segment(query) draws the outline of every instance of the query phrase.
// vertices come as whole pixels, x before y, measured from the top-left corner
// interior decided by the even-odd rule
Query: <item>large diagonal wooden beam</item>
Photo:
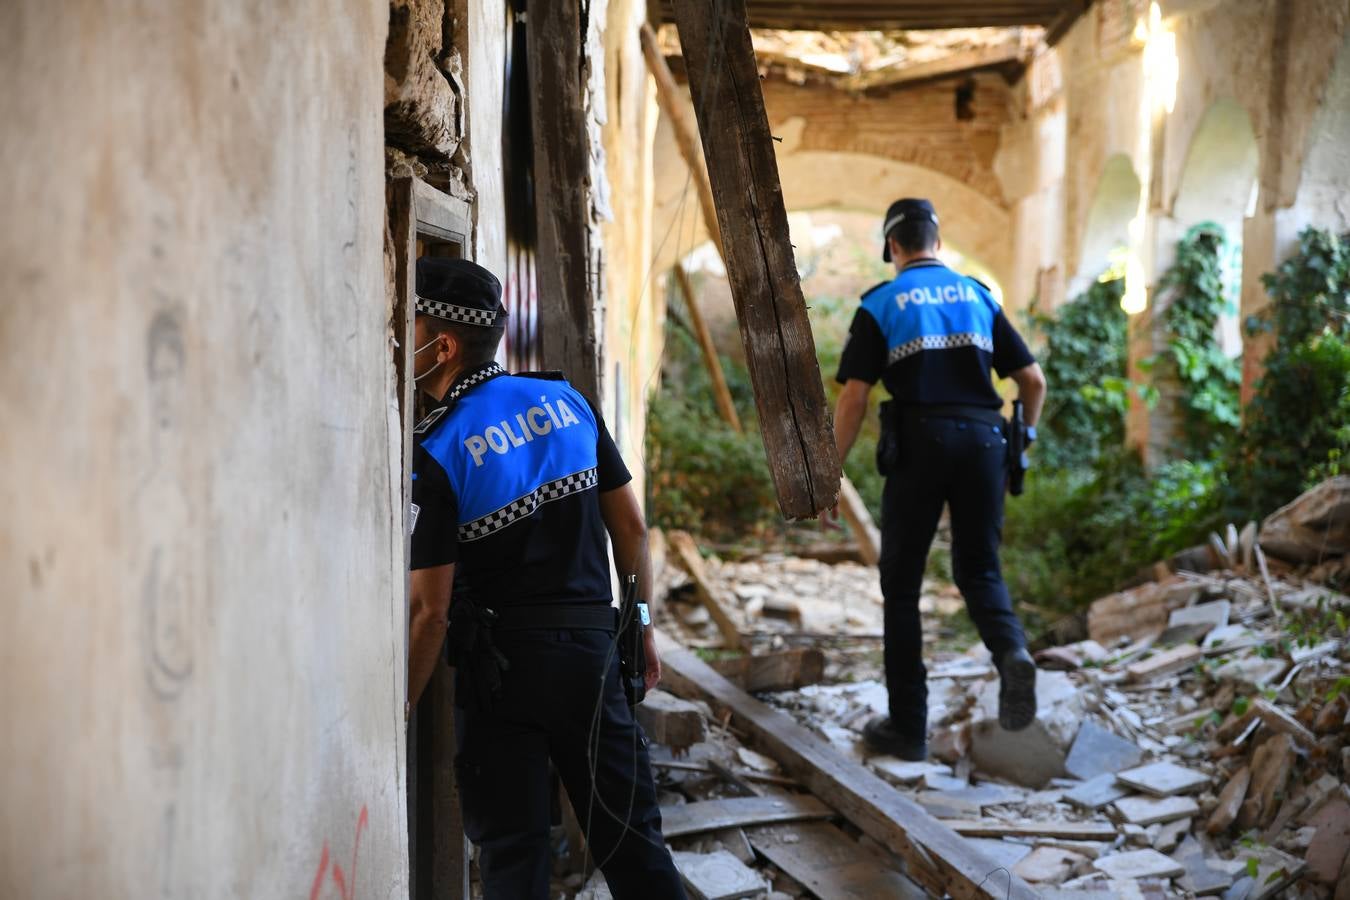
[[[743,3],[738,0],[676,0],[676,19],[689,67],[688,74],[732,292],[754,392],[766,454],[781,510],[788,519],[808,519],[835,505],[839,491],[841,470],[810,326],[789,238],[786,210]]]

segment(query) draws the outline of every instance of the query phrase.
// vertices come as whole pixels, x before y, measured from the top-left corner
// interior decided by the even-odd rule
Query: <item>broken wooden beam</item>
[[[728,611],[731,603],[720,588],[712,584],[707,575],[703,560],[693,539],[687,532],[673,531],[667,535],[668,548],[674,552],[676,560],[693,580],[696,595],[707,609],[722,634],[727,647],[734,649],[744,648],[746,642]]]
[[[743,428],[729,391],[722,366],[710,333],[704,320],[688,274],[679,261],[673,267],[676,279],[684,298],[692,329],[699,344],[704,363],[711,380],[715,403],[722,418],[738,434],[743,433]]]
[[[856,537],[859,550],[865,564],[870,566],[879,564],[881,545],[880,533],[858,491],[847,475],[841,477],[839,509]]]
[[[760,427],[781,511],[788,519],[809,519],[836,505],[842,475],[810,324],[790,243],[786,211],[743,0],[676,0],[672,6],[689,68],[690,87],[722,238],[728,276],[754,390]]]
[[[719,255],[725,258],[715,205],[700,144],[693,110],[676,81],[660,49],[657,37],[650,25],[644,23],[640,30],[640,39],[645,60],[655,82],[658,105],[670,122],[676,138],[676,145],[690,172],[690,178],[696,189],[703,221],[709,237]]]
[[[712,663],[712,667],[743,690],[753,692],[792,690],[821,681],[824,677],[825,659],[823,652],[817,648],[800,648],[759,655],[748,655],[717,660]]]
[[[993,885],[987,875],[1000,866],[859,763],[843,756],[840,752],[783,713],[773,709],[733,685],[695,655],[658,631],[657,642],[661,653],[667,689],[684,696],[708,701],[716,710],[728,710],[736,724],[814,794],[822,798],[860,830],[905,860],[909,876],[940,896],[947,893],[957,898],[997,897],[1029,900],[1037,895],[1019,878]]]
[[[810,793],[767,797],[738,797],[709,800],[661,808],[663,836],[668,839],[688,835],[731,828],[828,818],[834,814],[833,810]]]
[[[594,311],[595,283],[592,277],[591,161],[582,78],[585,42],[579,2],[540,3],[530,9],[527,49],[533,143],[533,165],[537,245],[535,259],[538,295],[547,299],[539,303],[539,337],[543,367],[563,371],[571,384],[594,403],[599,401],[600,379]]]

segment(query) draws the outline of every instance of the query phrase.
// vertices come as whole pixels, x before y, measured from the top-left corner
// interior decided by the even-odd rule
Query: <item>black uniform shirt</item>
[[[418,427],[413,469],[412,569],[456,563],[454,593],[488,605],[525,604],[553,601],[611,603],[612,596],[605,528],[599,506],[599,493],[625,486],[632,478],[600,416],[583,396],[558,376],[510,376],[494,364],[472,370],[456,381],[443,402]]]
[[[855,315],[836,378],[840,384],[854,378],[872,384],[881,379],[899,405],[967,405],[1001,409],[1002,401],[990,380],[991,367],[1001,378],[1034,362],[1034,357],[983,283],[955,272],[936,260],[918,260],[907,265],[894,280],[877,286],[863,296],[861,306]]]

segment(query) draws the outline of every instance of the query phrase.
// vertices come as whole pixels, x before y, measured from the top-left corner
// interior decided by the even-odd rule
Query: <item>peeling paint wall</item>
[[[383,263],[382,65],[388,2],[173,2],[57,4],[17,0],[0,5],[0,207],[8,212],[0,233],[0,451],[7,463],[0,477],[0,589],[7,620],[0,632],[0,796],[0,897],[31,898],[375,898],[407,896],[403,726],[405,616],[398,440]]]

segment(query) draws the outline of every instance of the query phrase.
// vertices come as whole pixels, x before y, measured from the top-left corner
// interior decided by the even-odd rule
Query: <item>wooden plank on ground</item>
[[[834,814],[833,810],[815,797],[808,794],[763,797],[758,796],[723,798],[661,808],[662,832],[666,839],[731,828],[828,818]]]
[[[793,690],[803,686],[820,682],[824,678],[825,658],[823,652],[817,648],[798,648],[762,655],[749,655],[717,660],[712,663],[713,668],[742,689],[751,692]]]
[[[1110,823],[1042,822],[1038,821],[1014,823],[991,820],[949,820],[940,820],[958,834],[968,837],[997,838],[1010,837],[1040,837],[1059,840],[1105,841],[1115,840],[1117,834],[1117,828]]]
[[[788,221],[743,0],[675,0],[673,7],[688,68],[690,87],[724,246],[728,274],[756,400],[761,432],[780,507],[787,519],[812,518],[835,505],[839,494],[841,471],[810,324],[789,239]]]
[[[722,590],[709,580],[703,560],[693,539],[687,532],[673,531],[667,534],[668,549],[674,553],[677,562],[689,575],[694,583],[697,596],[707,609],[721,632],[728,648],[742,648],[746,643],[728,610],[733,603]]]
[[[536,258],[538,295],[548,300],[539,304],[540,326],[538,331],[544,368],[565,371],[570,383],[594,403],[599,403],[598,347],[594,319],[595,286],[592,278],[590,152],[582,78],[585,44],[580,0],[563,0],[531,6],[527,50],[534,151],[535,206],[538,245]]]
[[[875,841],[891,849],[907,863],[909,876],[939,896],[947,893],[957,898],[998,897],[1010,900],[1029,900],[1037,895],[1019,878],[992,887],[987,875],[1000,866],[859,763],[843,756],[840,752],[783,713],[764,704],[733,685],[695,655],[658,631],[656,637],[662,657],[666,688],[685,697],[706,699],[717,711],[730,711],[734,722],[789,773]]]
[[[812,892],[820,900],[918,900],[927,896],[923,890],[899,871],[894,862],[877,849],[862,845],[829,822],[799,824],[753,829],[748,835],[755,850]]]

